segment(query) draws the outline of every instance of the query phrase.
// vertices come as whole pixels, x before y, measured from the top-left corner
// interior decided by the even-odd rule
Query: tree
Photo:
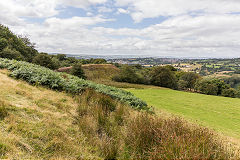
[[[134,67],[126,65],[122,67],[119,74],[113,77],[113,80],[116,81],[121,82],[136,83],[141,83],[139,75],[138,75],[134,69]]]
[[[0,57],[3,58],[14,59],[18,60],[22,60],[25,58],[20,54],[21,53],[15,50],[16,49],[11,49],[8,47],[4,48],[0,53]]]
[[[86,77],[83,69],[82,68],[81,64],[74,64],[72,67],[71,71],[70,72],[71,74],[80,78],[85,79]]]
[[[218,91],[218,87],[215,85],[210,81],[205,79],[200,79],[202,80],[198,80],[195,85],[195,90],[196,90],[201,93],[204,94],[213,95],[217,95]]]
[[[163,67],[170,69],[168,70],[172,71],[176,71],[178,70],[171,65],[167,65]]]
[[[59,61],[60,60],[55,57],[54,57],[52,58],[51,58],[54,68],[57,69],[61,67],[61,62]]]
[[[66,60],[66,55],[64,54],[57,54],[57,56],[56,56],[59,61],[63,61]]]
[[[8,27],[6,27],[0,24],[0,51],[4,50],[2,49],[9,47],[7,48],[13,51],[16,51],[21,54],[21,60],[23,60],[27,61],[32,62],[33,57],[38,53],[37,50],[34,49],[34,44],[32,44],[28,38],[20,36],[18,36],[11,32]],[[9,57],[12,59],[14,59],[14,57]],[[17,54],[12,54],[15,55]],[[19,57],[18,55],[17,58]]]
[[[199,92],[204,94],[215,95],[222,95],[222,91],[225,89],[229,89],[230,88],[229,85],[227,85],[223,80],[212,78],[214,79],[201,79],[196,82],[195,89]]]
[[[160,67],[154,67],[152,71],[150,73],[150,77],[151,75],[150,80],[151,84],[158,86],[170,88],[175,89],[177,88],[177,80],[173,72],[169,69],[168,68],[159,66]]]
[[[8,41],[4,38],[0,38],[0,52],[5,48],[7,47],[8,43]]]
[[[200,76],[198,74],[191,72],[187,72],[181,76],[179,82],[178,81],[179,87],[179,88],[184,90],[188,89],[192,90],[190,89],[193,89],[198,78],[199,80]]]
[[[54,63],[48,54],[44,53],[41,53],[34,57],[33,62],[34,63],[48,68],[53,69],[57,69],[57,68],[54,64]]]

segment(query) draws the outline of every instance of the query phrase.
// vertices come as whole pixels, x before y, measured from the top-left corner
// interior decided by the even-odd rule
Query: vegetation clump
[[[134,108],[139,109],[148,110],[147,104],[143,101],[136,97],[132,94],[131,93],[117,88],[95,83],[90,81],[87,81],[78,77],[62,73],[55,72],[47,68],[32,64],[31,63],[5,59],[0,59],[0,68],[6,68],[12,71],[10,75],[15,78],[24,80],[31,84],[37,85],[41,85],[49,87],[49,88],[61,91],[65,91],[74,94],[81,93],[84,89],[89,88],[96,90],[97,92],[105,94],[124,103],[128,104]]]
[[[0,120],[2,120],[6,117],[8,116],[8,112],[6,106],[6,104],[2,101],[0,101]]]

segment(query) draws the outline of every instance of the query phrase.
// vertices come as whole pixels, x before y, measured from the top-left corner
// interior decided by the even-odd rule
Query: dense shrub
[[[132,93],[117,88],[95,83],[78,78],[78,77],[53,71],[44,67],[43,67],[26,62],[16,61],[17,60],[0,59],[0,68],[6,68],[12,71],[10,75],[15,78],[24,80],[28,82],[29,83],[36,85],[41,85],[49,87],[49,88],[61,91],[64,91],[75,94],[77,93],[81,93],[81,91],[87,88],[91,88],[100,93],[102,93],[120,101],[128,104],[134,108],[139,109],[149,109],[146,103],[133,95]]]
[[[225,97],[230,97],[235,98],[237,95],[237,91],[236,90],[232,88],[227,88],[229,89],[223,89],[221,95]]]

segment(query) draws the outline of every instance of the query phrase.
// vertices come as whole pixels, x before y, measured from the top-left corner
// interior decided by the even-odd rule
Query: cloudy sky
[[[28,36],[36,45],[39,51],[51,53],[109,55],[139,55],[169,57],[240,57],[240,0],[0,0],[0,23],[8,26],[14,33]]]

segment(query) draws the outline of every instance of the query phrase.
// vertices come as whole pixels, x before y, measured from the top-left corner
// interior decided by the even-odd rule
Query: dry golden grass
[[[68,159],[100,159],[94,155],[95,149],[90,147],[86,142],[86,138],[79,131],[78,126],[73,124],[74,119],[78,105],[71,96],[63,93],[53,91],[40,87],[33,87],[24,82],[12,79],[7,76],[8,72],[5,70],[0,70],[0,107],[3,108],[7,111],[7,115],[0,122],[0,159]]]

